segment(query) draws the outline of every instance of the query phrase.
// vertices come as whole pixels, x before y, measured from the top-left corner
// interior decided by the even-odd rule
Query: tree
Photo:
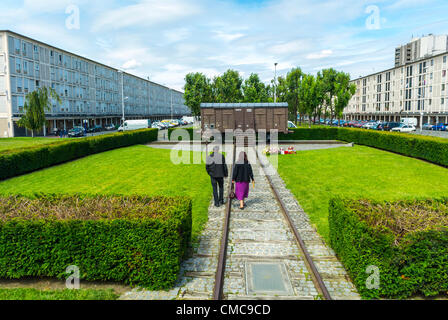
[[[335,95],[334,104],[335,114],[339,120],[342,118],[343,112],[347,106],[350,100],[356,91],[356,84],[350,84],[350,75],[342,72],[339,72],[337,75],[335,85]]]
[[[54,89],[45,87],[43,87],[27,94],[25,100],[24,109],[25,113],[17,123],[19,127],[24,127],[32,131],[32,137],[34,137],[34,131],[40,131],[43,127],[46,121],[45,112],[51,110],[51,103],[53,99],[60,104],[61,100],[59,96]]]
[[[215,99],[217,103],[238,103],[243,100],[242,87],[243,80],[237,71],[228,69],[222,76],[215,77],[213,83],[213,91]]]
[[[300,92],[302,83],[302,79],[304,75],[300,68],[294,68],[286,75],[286,83],[287,91],[286,98],[289,105],[290,114],[293,118],[292,120],[297,124],[298,113],[304,111],[299,109],[300,105],[299,101]]]
[[[264,83],[261,82],[258,74],[252,74],[249,78],[245,80],[242,87],[243,95],[243,101],[249,103],[263,103],[269,101],[269,95],[268,90]]]
[[[200,106],[201,103],[214,102],[212,94],[212,89],[210,81],[204,74],[200,73],[188,73],[185,78],[184,95],[185,103],[189,108],[194,116],[200,116],[201,113]]]
[[[334,102],[336,91],[335,85],[338,72],[332,68],[322,70],[322,82],[323,90],[325,93],[324,105],[325,109],[325,116],[327,119],[327,111],[331,112],[330,113],[331,123],[333,120],[335,115]]]
[[[309,121],[309,127],[311,127],[311,120],[316,114],[319,107],[322,103],[324,94],[322,89],[322,83],[319,78],[312,75],[304,75],[300,92],[299,97],[299,103],[301,106],[300,108],[308,115]]]

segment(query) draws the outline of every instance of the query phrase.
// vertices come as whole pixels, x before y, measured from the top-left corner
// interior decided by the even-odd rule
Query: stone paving
[[[224,298],[229,300],[270,299],[321,299],[320,295],[316,289],[298,246],[274,196],[260,163],[255,156],[255,149],[249,149],[249,159],[253,166],[256,183],[254,188],[250,185],[250,193],[246,210],[239,210],[238,200],[233,200],[229,232],[229,238],[224,285]],[[225,207],[215,208],[211,199],[209,210],[209,220],[190,258],[182,263],[180,275],[175,287],[168,291],[149,291],[135,289],[124,294],[120,299],[127,300],[153,300],[192,299],[199,300],[212,298],[225,213]],[[356,299],[360,298],[342,266],[331,249],[327,247],[310,223],[307,215],[274,169],[263,155],[259,154],[262,163],[267,166],[267,171],[289,210],[295,226],[301,235],[333,299]],[[265,267],[276,267],[281,271],[275,274],[257,274],[256,268],[259,264]],[[273,289],[259,289],[264,282],[276,285],[280,281],[285,290],[278,292]],[[227,178],[225,186],[227,196],[228,182]],[[229,153],[229,160],[233,156]]]

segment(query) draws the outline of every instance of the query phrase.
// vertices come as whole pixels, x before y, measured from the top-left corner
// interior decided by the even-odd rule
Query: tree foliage
[[[310,124],[312,118],[320,118],[323,114],[326,119],[329,114],[331,119],[340,118],[356,90],[356,86],[350,83],[350,75],[331,68],[319,71],[316,76],[304,73],[299,67],[290,70],[286,76],[280,76],[272,80],[269,85],[265,85],[260,79],[258,74],[253,73],[245,81],[236,70],[228,70],[222,75],[216,77],[212,80],[201,73],[189,73],[185,79],[185,98],[186,104],[195,116],[200,115],[200,104],[205,102],[222,103],[238,103],[242,102],[253,103],[273,102],[276,95],[276,102],[288,102],[290,119],[296,122],[299,114],[301,120],[307,114]]]
[[[54,89],[45,87],[43,87],[27,94],[26,97],[24,107],[24,114],[21,118],[17,123],[19,127],[24,127],[32,131],[32,137],[34,137],[34,131],[40,131],[43,127],[46,121],[45,112],[50,111],[51,109],[51,104],[53,100],[60,104],[61,100],[60,98]]]

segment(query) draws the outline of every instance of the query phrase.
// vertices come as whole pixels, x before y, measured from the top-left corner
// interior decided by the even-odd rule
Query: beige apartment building
[[[448,40],[448,36],[436,36],[430,35],[423,38],[415,39],[408,45],[397,48],[395,67],[387,70],[369,75],[352,81],[358,88],[344,112],[344,119],[349,120],[368,120],[399,121],[403,118],[417,118],[419,126],[425,123],[448,123]],[[408,51],[402,56],[403,48],[411,48],[408,56]]]
[[[147,119],[156,120],[166,118],[179,118],[190,113],[184,102],[183,93],[94,61],[13,32],[0,30],[0,137],[28,136],[30,132],[17,126],[17,122],[23,114],[23,109],[27,93],[31,92],[40,87],[51,87],[56,91],[62,100],[61,104],[54,103],[46,115],[47,122],[41,135],[47,135],[52,133],[54,128],[68,130],[74,126],[117,125],[123,120],[123,104],[125,119]]]

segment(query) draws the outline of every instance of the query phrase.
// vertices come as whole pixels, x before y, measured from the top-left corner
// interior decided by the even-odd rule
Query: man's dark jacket
[[[221,178],[228,177],[228,169],[226,164],[225,157],[221,154],[216,154],[216,156],[213,152],[211,155],[207,157],[206,164],[206,170],[209,175],[213,178]]]

